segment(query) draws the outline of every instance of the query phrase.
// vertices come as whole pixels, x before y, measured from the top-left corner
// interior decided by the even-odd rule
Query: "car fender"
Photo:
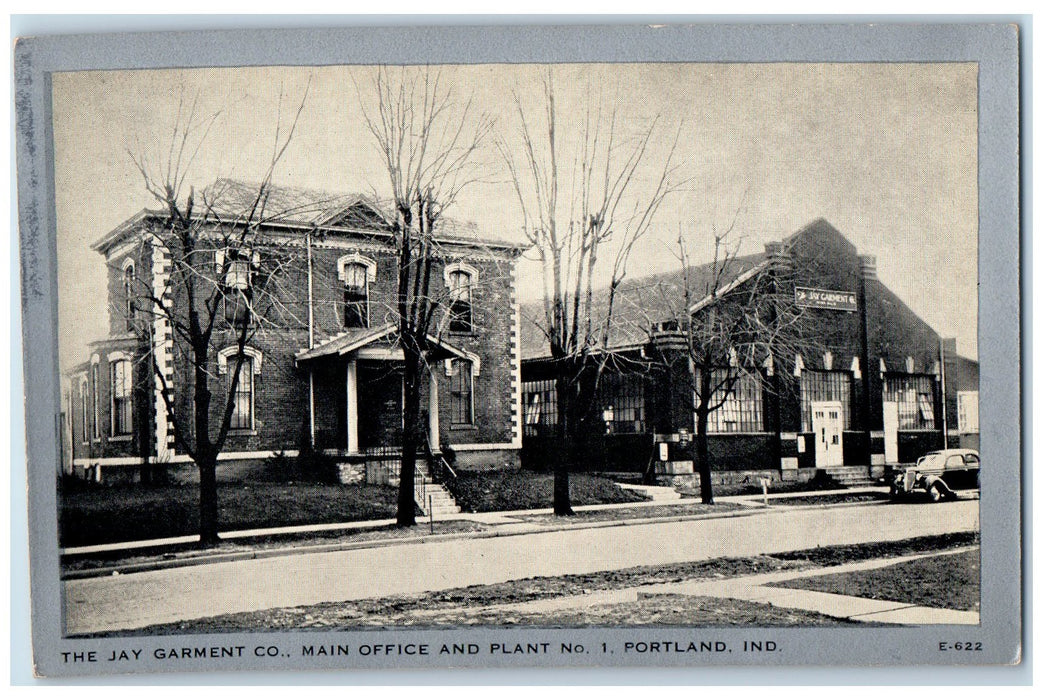
[[[929,491],[929,490],[937,487],[941,492],[947,496],[953,495],[953,491],[940,476],[932,475],[924,475],[924,488]]]

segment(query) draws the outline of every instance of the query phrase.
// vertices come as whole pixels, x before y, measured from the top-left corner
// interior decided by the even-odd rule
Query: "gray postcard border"
[[[45,36],[19,40],[14,50],[23,348],[57,348],[57,289],[49,75],[54,71],[205,66],[328,65],[344,63],[625,62],[698,61],[704,62],[815,61],[864,62],[971,61],[979,64],[979,353],[981,377],[981,449],[988,463],[1002,466],[985,474],[981,505],[982,553],[981,627],[850,630],[820,629],[621,629],[529,630],[489,628],[418,631],[253,634],[168,638],[65,640],[60,633],[55,474],[60,387],[56,352],[23,352],[27,459],[34,664],[37,674],[54,677],[153,671],[247,671],[443,668],[451,666],[439,656],[320,660],[251,654],[256,647],[300,648],[301,641],[339,640],[346,643],[467,642],[538,642],[582,644],[586,652],[526,657],[453,658],[455,668],[746,666],[876,666],[1013,664],[1021,659],[1022,639],[1021,573],[1021,400],[1020,328],[1019,97],[1019,34],[1015,25],[947,24],[678,25],[402,27],[223,31]],[[126,669],[100,663],[74,666],[62,663],[60,652],[94,649],[104,658],[112,648],[176,646],[179,640],[246,645],[244,658],[173,663],[152,659]],[[781,648],[772,655],[699,656],[647,654],[629,657],[591,653],[603,643],[618,648],[624,641],[773,639]],[[962,655],[939,651],[938,642],[969,640],[984,642],[984,652]]]

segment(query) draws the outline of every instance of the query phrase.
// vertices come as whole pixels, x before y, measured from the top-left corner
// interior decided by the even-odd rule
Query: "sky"
[[[977,73],[974,64],[576,64],[549,66],[557,98],[562,162],[568,162],[590,105],[601,105],[605,116],[614,112],[621,144],[652,128],[649,149],[626,200],[634,205],[649,193],[676,139],[674,179],[681,184],[660,207],[652,228],[635,249],[627,273],[631,278],[676,268],[675,245],[680,232],[696,263],[709,258],[713,233],[734,220],[742,254],[762,251],[765,243],[784,238],[815,218],[826,218],[864,254],[876,255],[879,278],[944,337],[956,337],[959,354],[977,359]],[[388,196],[387,176],[362,117],[364,105],[372,109],[373,67],[285,67],[60,73],[52,79],[59,287],[60,363],[64,370],[88,358],[87,344],[108,334],[104,261],[89,245],[154,201],[146,191],[131,154],[160,158],[169,143],[180,105],[195,99],[199,116],[217,115],[186,176],[199,189],[221,176],[257,181],[267,169],[277,132],[284,137],[299,103],[305,103],[292,139],[273,178],[276,184]],[[470,118],[484,114],[494,120],[493,134],[477,157],[478,181],[466,188],[446,215],[477,224],[481,230],[521,237],[521,209],[494,146],[496,139],[516,148],[519,110],[535,121],[540,113],[539,84],[548,66],[498,65],[440,66],[439,75],[459,106],[470,99]],[[525,258],[518,278],[521,301],[540,299],[539,265]]]

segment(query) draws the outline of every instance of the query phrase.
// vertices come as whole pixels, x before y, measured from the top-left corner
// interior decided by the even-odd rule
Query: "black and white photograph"
[[[59,632],[45,667],[56,675],[246,667],[266,662],[271,669],[473,665],[770,664],[791,631],[823,633],[833,646],[871,634],[938,633],[916,651],[893,650],[903,663],[1017,662],[983,645],[983,537],[986,493],[1000,473],[1016,494],[1020,465],[990,453],[980,383],[980,70],[978,61],[704,61],[424,62],[74,70],[49,72],[46,94],[53,186],[56,406],[52,513],[30,514],[53,522],[58,600],[32,602],[58,611]]]

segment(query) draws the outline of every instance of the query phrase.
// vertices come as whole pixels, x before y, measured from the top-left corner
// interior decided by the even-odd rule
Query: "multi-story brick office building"
[[[199,253],[213,257],[224,283],[248,292],[255,269],[266,268],[274,299],[245,346],[227,441],[219,458],[218,474],[228,477],[261,467],[263,460],[279,452],[292,455],[306,445],[363,465],[377,453],[386,462],[398,444],[402,423],[401,350],[397,346],[395,306],[398,275],[391,225],[367,198],[292,188],[272,188],[265,198],[264,222],[251,222],[253,239],[264,238],[265,246],[218,247]],[[109,336],[90,344],[90,357],[66,376],[73,470],[104,480],[137,478],[139,465],[161,464],[168,473],[192,474],[187,455],[178,447],[173,424],[191,425],[193,404],[184,386],[191,376],[188,347],[163,316],[141,312],[158,295],[176,307],[178,295],[165,287],[171,273],[171,258],[153,233],[167,224],[164,211],[144,210],[93,244],[108,272]],[[522,249],[510,241],[449,220],[440,222],[430,286],[442,309],[431,337],[428,377],[423,393],[429,444],[436,451],[451,446],[460,464],[516,465],[521,444],[518,333],[519,314],[515,298],[515,262]],[[232,318],[218,313],[218,327],[209,371],[216,380],[211,424],[217,426],[238,351]],[[220,180],[221,204],[211,207],[210,215],[220,219],[221,210],[241,216],[257,187]],[[161,392],[176,396],[173,421]],[[230,213],[223,225],[236,226]]]
[[[777,295],[800,307],[800,344],[807,349],[786,359],[743,369],[730,392],[711,401],[723,404],[710,414],[707,432],[711,465],[716,479],[735,480],[758,474],[786,480],[809,479],[822,468],[849,482],[882,473],[884,465],[910,461],[944,444],[977,446],[977,362],[956,356],[954,342],[943,339],[877,278],[875,257],[863,255],[828,222],[818,219],[780,243],[767,245],[765,252],[736,258],[721,283],[735,291],[754,288],[757,279],[783,267],[787,273],[777,277]],[[618,472],[646,472],[668,481],[692,479],[691,436],[694,432],[692,379],[678,374],[692,371],[684,360],[684,334],[678,330],[677,305],[663,291],[680,289],[680,272],[624,282],[617,293],[611,350],[618,358],[601,378],[595,415],[601,417],[602,429],[592,436],[587,469]],[[550,458],[556,425],[553,364],[546,356],[546,342],[530,318],[539,314],[523,312],[522,351],[525,463],[538,464]],[[712,272],[709,265],[689,270],[689,280],[701,281]],[[708,300],[696,299],[695,314],[706,312]]]

